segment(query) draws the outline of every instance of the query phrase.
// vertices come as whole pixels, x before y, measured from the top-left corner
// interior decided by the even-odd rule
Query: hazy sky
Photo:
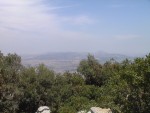
[[[3,53],[14,52],[21,54],[34,54],[52,52],[64,52],[68,51],[77,52],[86,52],[105,51],[111,53],[133,54],[146,53],[150,52],[150,0],[0,0],[0,49]]]

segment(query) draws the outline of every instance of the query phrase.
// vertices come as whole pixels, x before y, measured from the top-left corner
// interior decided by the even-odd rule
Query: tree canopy
[[[100,107],[111,108],[114,113],[146,113],[150,112],[150,54],[142,58],[135,58],[133,62],[126,59],[122,62],[118,63],[113,59],[102,64],[92,55],[88,55],[87,59],[82,60],[79,65],[76,72],[73,73],[67,72],[61,74],[57,73],[52,70],[48,69],[44,64],[40,64],[39,66],[35,67],[24,67],[21,63],[21,57],[16,54],[12,54],[4,55],[0,51],[0,113],[34,113],[39,106],[45,105],[50,107],[52,113],[75,113],[82,110],[87,110],[91,107],[96,106]]]

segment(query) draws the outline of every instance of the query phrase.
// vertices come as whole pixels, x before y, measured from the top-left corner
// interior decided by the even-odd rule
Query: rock
[[[93,107],[91,108],[89,113],[91,112],[92,113],[112,113],[111,109],[110,108],[106,109],[103,109],[99,107]]]
[[[36,113],[50,113],[51,112],[49,107],[47,106],[42,106],[40,107],[39,107]]]

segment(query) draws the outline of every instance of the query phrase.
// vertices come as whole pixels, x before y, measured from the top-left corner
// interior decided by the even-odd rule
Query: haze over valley
[[[53,52],[51,53],[44,54],[38,55],[27,55],[22,56],[22,61],[23,65],[28,66],[38,66],[40,64],[45,64],[48,68],[53,70],[57,72],[64,72],[66,71],[75,72],[81,60],[86,59],[89,53],[85,52],[80,53],[78,52]],[[103,52],[97,52],[95,53],[91,53],[91,55],[95,55],[94,56],[99,62],[103,64],[104,63],[112,59],[117,60],[115,61],[120,62],[126,59],[132,60],[136,57],[130,56],[119,54],[115,54]],[[139,56],[135,56],[137,57]]]

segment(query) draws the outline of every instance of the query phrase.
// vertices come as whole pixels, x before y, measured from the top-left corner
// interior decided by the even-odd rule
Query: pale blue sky
[[[0,49],[3,53],[14,52],[21,54],[38,54],[50,52],[64,52],[68,51],[75,52],[90,52],[103,51],[111,53],[118,53],[130,55],[139,54],[145,54],[150,52],[150,0],[0,0]]]

